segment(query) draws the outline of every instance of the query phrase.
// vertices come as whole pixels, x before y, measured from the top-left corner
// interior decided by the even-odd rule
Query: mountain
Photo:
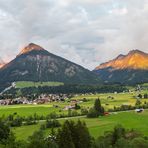
[[[20,55],[25,54],[34,50],[35,51],[44,51],[46,49],[44,49],[40,46],[33,43],[30,43],[29,45],[22,49],[20,53],[18,54]]]
[[[148,82],[148,53],[145,53],[139,50],[132,50],[126,55],[120,55],[114,59],[100,65],[95,68],[94,70],[103,81],[109,83],[115,83],[115,82],[119,83],[128,84],[132,84],[139,83]]]
[[[48,51],[37,45],[32,43],[29,44],[29,45],[24,48],[16,58],[2,68],[0,70],[0,83],[8,82],[23,81],[55,81],[74,84],[92,84],[100,82],[100,81],[96,75],[92,72],[76,64],[65,59],[48,52]]]

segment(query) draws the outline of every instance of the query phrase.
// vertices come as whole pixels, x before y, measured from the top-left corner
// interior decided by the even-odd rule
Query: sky
[[[0,58],[7,62],[15,58],[22,48],[32,42],[41,46],[50,52],[63,57],[82,66],[91,70],[93,69],[101,63],[105,62],[114,58],[120,54],[127,54],[131,50],[138,49],[148,53],[148,0],[0,0]]]

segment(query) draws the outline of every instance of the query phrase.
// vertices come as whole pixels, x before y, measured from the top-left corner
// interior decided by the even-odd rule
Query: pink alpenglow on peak
[[[44,50],[46,49],[44,49],[40,46],[33,43],[30,43],[28,46],[24,47],[20,53],[19,54],[19,55],[24,54],[25,54],[34,50],[39,51]]]

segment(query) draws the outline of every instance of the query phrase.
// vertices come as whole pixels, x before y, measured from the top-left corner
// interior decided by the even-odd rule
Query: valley
[[[0,148],[148,148],[148,45],[147,41],[148,37],[147,29],[148,25],[148,0],[54,0],[0,0]]]
[[[144,135],[148,136],[148,130],[147,126],[148,122],[147,118],[148,114],[148,110],[146,108],[142,113],[138,113],[133,110],[135,109],[122,111],[116,111],[113,109],[123,106],[135,106],[136,102],[136,97],[139,93],[139,91],[135,91],[134,87],[129,86],[126,88],[130,89],[130,92],[115,93],[108,93],[86,94],[75,94],[72,98],[68,99],[65,99],[65,101],[54,101],[49,103],[36,105],[34,104],[27,104],[0,106],[0,115],[1,117],[5,117],[10,115],[14,115],[14,117],[20,116],[21,117],[30,117],[35,115],[41,117],[41,116],[45,117],[42,119],[38,119],[36,123],[37,124],[29,125],[23,125],[19,127],[13,127],[10,129],[14,132],[17,139],[21,140],[26,139],[30,136],[36,131],[40,129],[41,125],[45,123],[46,121],[46,116],[53,114],[61,124],[66,120],[71,120],[75,121],[80,120],[85,122],[89,130],[91,135],[95,138],[104,134],[104,132],[105,132],[109,130],[114,130],[113,129],[115,125],[120,124],[130,129],[132,128],[137,130],[144,134]],[[82,114],[82,110],[91,108],[97,98],[100,98],[102,106],[104,107],[105,111],[105,112],[109,112],[109,115],[104,116],[96,118],[87,118],[85,114]],[[80,109],[66,109],[66,107],[70,106],[75,103],[77,103],[80,107]],[[147,84],[143,84],[144,88],[144,89],[140,91],[140,94],[143,95],[148,92],[147,88]],[[148,103],[148,99],[146,98],[142,98],[141,100],[140,98],[141,104],[143,104]],[[48,128],[44,130],[44,135],[48,135],[51,131],[50,127],[48,130]]]
[[[139,136],[144,138],[148,136],[147,118],[148,114],[148,68],[147,61],[148,57],[147,53],[137,50],[130,51],[127,55],[120,55],[116,58],[100,65],[91,71],[77,64],[49,52],[40,46],[33,43],[31,43],[24,47],[21,51],[13,60],[8,63],[1,66],[0,71],[0,124],[8,127],[13,134],[16,141],[23,141],[27,144],[30,137],[37,133],[45,139],[49,137],[48,141],[57,143],[58,135],[59,137],[62,129],[64,133],[69,131],[72,125],[78,135],[83,128],[82,134],[85,133],[90,134],[90,138],[95,143],[98,137],[105,137],[107,133],[116,133],[116,129],[126,131],[125,137],[134,139],[134,136]],[[65,126],[71,126],[67,130]],[[39,137],[35,135],[35,140]],[[53,140],[54,136],[57,138],[56,140]],[[61,135],[60,141],[63,137]]]

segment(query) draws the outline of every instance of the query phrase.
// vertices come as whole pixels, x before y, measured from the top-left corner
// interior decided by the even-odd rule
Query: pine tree
[[[97,111],[98,115],[99,117],[99,115],[103,115],[104,111],[104,109],[101,105],[101,102],[99,98],[97,100],[96,98],[94,105],[94,109]]]
[[[74,130],[78,133],[76,134],[77,136],[77,141],[75,143],[75,147],[78,148],[83,148],[81,147],[86,148],[90,148],[91,146],[91,137],[85,123],[80,121],[81,120],[79,120],[76,125],[76,130]]]
[[[61,129],[58,130],[57,139],[57,141],[59,148],[75,148],[74,145],[72,138],[71,132],[69,126],[70,122],[69,124],[69,121],[66,121],[63,125]]]
[[[72,121],[66,121],[60,130],[58,131],[57,136],[57,141],[59,148],[90,148],[91,146],[91,137],[85,123],[83,123],[80,121],[79,121],[76,123]]]
[[[0,118],[0,142],[1,142],[8,139],[10,134],[10,129],[8,125],[6,125]]]

